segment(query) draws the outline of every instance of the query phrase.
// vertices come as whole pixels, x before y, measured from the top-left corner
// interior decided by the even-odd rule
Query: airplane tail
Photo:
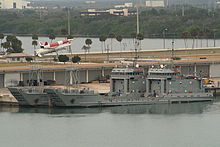
[[[39,44],[41,48],[43,48],[48,45],[48,42],[41,42],[40,40]]]
[[[45,42],[41,42],[40,40],[39,44],[40,46],[44,46],[45,44]]]

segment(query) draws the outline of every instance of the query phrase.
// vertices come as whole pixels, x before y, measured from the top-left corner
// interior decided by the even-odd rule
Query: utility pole
[[[67,13],[68,17],[67,15],[68,19],[68,35],[70,36],[71,35],[70,22],[70,12],[68,7],[67,9]],[[69,54],[70,52],[72,56],[72,50],[70,45],[69,48]]]
[[[185,6],[183,4],[182,9],[182,17],[186,16],[185,15]]]
[[[139,23],[139,12],[138,5],[136,6],[137,10],[137,36],[140,32]]]
[[[165,42],[166,35],[166,31],[169,29],[165,28],[163,31],[163,47],[165,50],[166,46],[166,40]]]
[[[70,15],[69,8],[67,8],[68,10],[68,34],[69,36],[71,31],[70,28]]]

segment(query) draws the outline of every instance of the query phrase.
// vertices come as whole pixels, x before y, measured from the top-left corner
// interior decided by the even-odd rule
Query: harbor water
[[[105,50],[104,48],[114,51],[118,51],[122,50],[129,51],[134,51],[134,41],[133,39],[123,38],[121,45],[116,39],[112,39],[112,43],[111,44],[111,39],[107,39],[105,43],[105,47],[103,46],[102,48],[102,44],[99,40],[99,38],[90,38],[92,41],[90,52],[101,52],[103,48],[103,50]],[[185,39],[187,40],[181,39],[174,39],[174,48],[190,48],[194,47],[195,48],[220,46],[220,41],[219,39],[215,40],[211,39],[207,40],[208,39],[196,39],[193,46],[193,39]],[[171,39],[156,39],[144,38],[146,39],[142,40],[140,45],[141,49],[146,50],[167,49],[171,49],[173,40]],[[88,38],[74,38],[71,45],[72,53],[77,53],[84,52],[84,50],[82,50],[83,45],[85,45],[85,40]],[[32,38],[30,37],[18,36],[18,39],[22,40],[24,52],[30,54],[34,54],[34,48],[32,45]],[[38,41],[49,42],[50,44],[51,40],[47,37],[39,37]],[[65,39],[64,37],[58,37],[52,41],[57,41]],[[38,45],[36,48],[40,48]],[[64,52],[66,51],[62,51],[60,52]],[[5,40],[4,38],[3,43]]]
[[[48,147],[108,147],[220,147],[220,126],[220,102],[209,102],[207,103],[175,104],[133,106],[129,106],[106,108],[67,109],[29,108],[5,107],[0,107],[0,142],[2,147],[37,147],[41,146]]]

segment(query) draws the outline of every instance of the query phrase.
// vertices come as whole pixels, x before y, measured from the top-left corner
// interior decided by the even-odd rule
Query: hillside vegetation
[[[163,37],[164,30],[166,29],[166,37],[173,37],[174,35],[177,37],[205,37],[212,38],[215,36],[220,38],[220,9],[216,9],[214,10],[191,7],[189,6],[185,7],[185,12],[183,17],[182,12],[182,7],[175,6],[177,7],[154,9],[150,9],[142,8],[140,14],[140,32],[146,37]],[[52,33],[56,35],[67,35],[67,11],[64,9],[60,9],[58,10],[45,10],[37,11],[33,10],[13,11],[0,11],[0,33],[27,34],[31,34],[35,33],[39,35],[47,35]],[[79,12],[71,9],[70,14],[71,34],[81,36],[96,36],[112,34],[116,34],[124,36],[129,37],[136,32],[136,16],[130,16],[126,17],[122,16],[105,15],[95,16],[80,16]]]

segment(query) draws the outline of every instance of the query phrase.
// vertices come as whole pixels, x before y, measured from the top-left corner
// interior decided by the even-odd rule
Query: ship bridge
[[[140,68],[114,68],[112,71],[112,76],[116,76],[123,75],[121,76],[128,75],[132,75],[130,76],[134,75],[132,76],[137,75],[143,75],[144,74],[144,70]]]
[[[148,78],[170,78],[178,76],[180,76],[180,71],[178,71],[175,67],[174,69],[164,68],[150,68],[148,72]]]
[[[142,68],[136,67],[127,67],[123,68],[114,68],[112,71],[110,79],[110,84],[111,86],[110,91],[113,93],[117,93],[117,95],[120,95],[127,94],[135,92],[140,93],[144,91],[145,91],[146,86],[145,85],[145,80],[144,71]]]

